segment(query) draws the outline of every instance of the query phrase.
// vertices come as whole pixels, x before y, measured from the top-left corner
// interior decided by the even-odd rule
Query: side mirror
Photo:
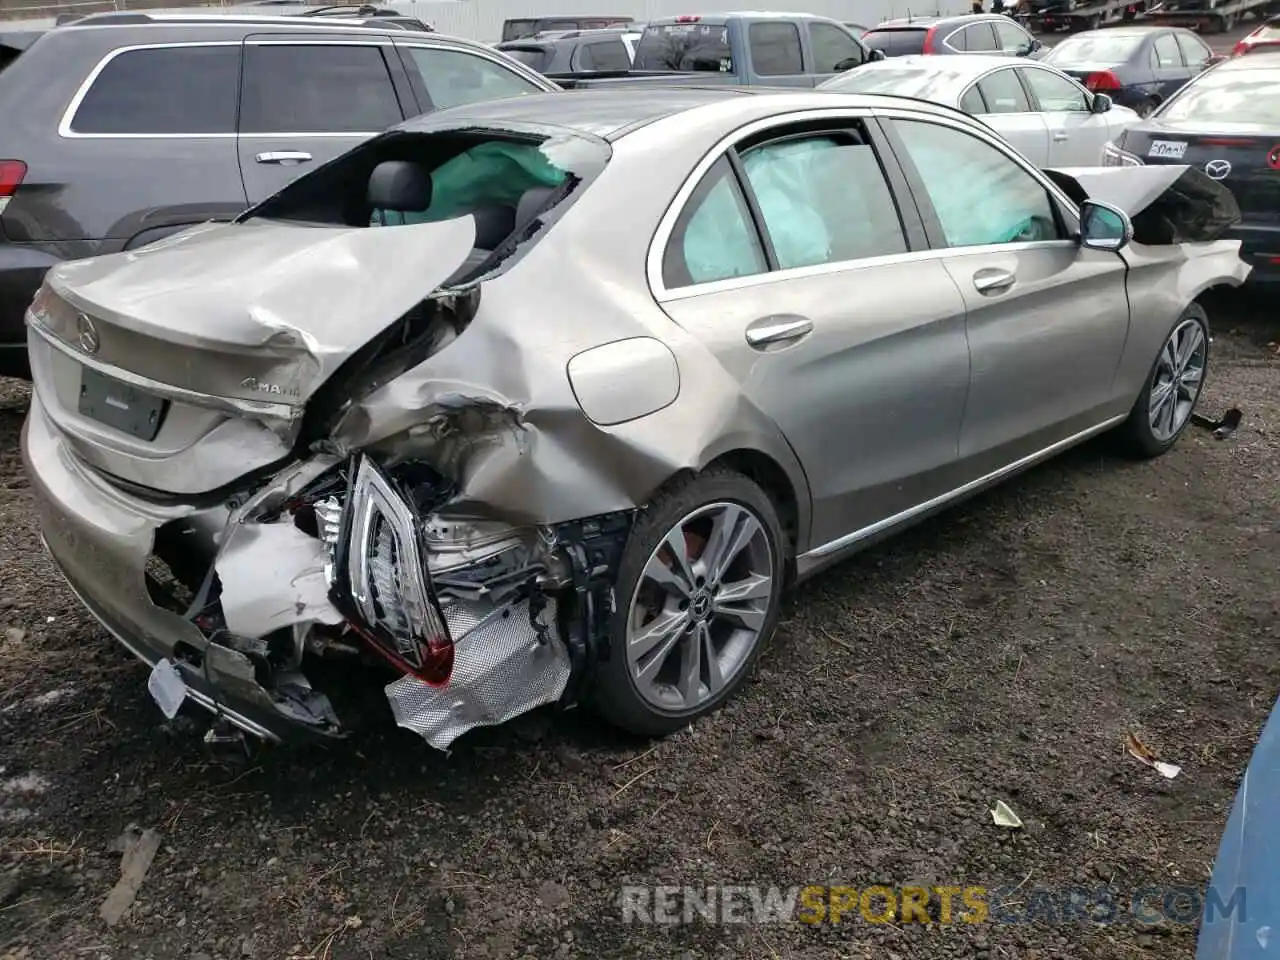
[[[1082,246],[1092,249],[1115,251],[1122,249],[1133,237],[1133,228],[1130,219],[1123,211],[1112,205],[1097,200],[1085,200],[1080,209],[1080,226]]]
[[[872,49],[870,52],[870,61],[881,61],[887,58],[883,50],[877,49]]]
[[[864,61],[858,57],[849,57],[834,64],[834,72],[841,73],[855,68],[861,66]]]
[[[1099,93],[1094,95],[1091,105],[1091,112],[1095,114],[1102,114],[1112,110],[1113,102],[1110,96],[1106,94]]]
[[[430,206],[432,195],[432,181],[429,173],[420,165],[407,161],[383,161],[376,166],[370,176],[367,188],[367,200],[371,208],[399,212],[423,212]]]

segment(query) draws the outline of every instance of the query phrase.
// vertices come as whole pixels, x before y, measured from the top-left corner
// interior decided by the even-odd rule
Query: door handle
[[[774,315],[761,318],[753,322],[747,329],[745,335],[748,344],[753,347],[760,347],[799,340],[808,334],[813,330],[813,323],[809,319],[794,315]]]
[[[1052,138],[1054,142],[1061,142],[1069,140],[1069,135],[1065,133],[1058,132],[1054,133]]]
[[[987,294],[1001,292],[1011,287],[1016,282],[1016,275],[1008,271],[997,269],[984,269],[974,275],[973,282],[976,289],[979,293]]]
[[[271,164],[290,165],[312,161],[312,154],[300,151],[272,151],[255,154],[255,161],[262,164]]]

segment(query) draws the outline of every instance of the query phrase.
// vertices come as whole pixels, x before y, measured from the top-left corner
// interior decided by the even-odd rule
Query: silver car
[[[980,119],[1004,137],[1038,167],[1099,165],[1105,146],[1141,120],[1137,112],[1114,104],[1108,95],[1090,92],[1074,79],[1056,69],[1039,62],[976,54],[962,57],[906,56],[870,63],[824,82],[818,88],[843,93],[887,93],[920,98],[959,109]]]
[[[540,95],[457,108],[407,122],[296,181],[231,224],[206,224],[135,251],[55,267],[27,315],[35,389],[22,446],[47,548],[86,608],[152,669],[148,689],[169,716],[190,699],[261,737],[349,730],[316,678],[320,657],[349,657],[382,683],[396,721],[443,749],[462,732],[546,704],[587,702],[627,730],[661,735],[715,709],[743,685],[777,622],[784,588],[883,536],[1088,438],[1108,431],[1135,456],[1159,455],[1175,443],[1200,395],[1210,348],[1203,291],[1247,277],[1236,242],[1215,239],[1239,216],[1229,193],[1194,170],[1168,166],[1040,172],[983,125],[953,110],[891,97],[685,89]]]

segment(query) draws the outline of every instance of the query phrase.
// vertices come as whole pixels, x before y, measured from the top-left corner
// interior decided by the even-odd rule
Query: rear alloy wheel
[[[1139,457],[1154,457],[1170,449],[1187,426],[1200,396],[1208,369],[1210,339],[1207,315],[1199,304],[1193,303],[1185,310],[1166,339],[1130,415],[1120,432],[1126,452]]]
[[[783,579],[782,535],[775,507],[757,485],[737,473],[714,470],[684,482],[654,500],[637,522],[620,566],[616,595],[621,602],[614,613],[609,658],[599,665],[594,696],[596,708],[617,725],[634,733],[649,735],[669,733],[718,708],[745,682],[751,665],[776,626]]]

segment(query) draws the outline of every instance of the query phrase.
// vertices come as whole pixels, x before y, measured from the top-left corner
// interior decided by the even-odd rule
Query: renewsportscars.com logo
[[[1163,922],[1192,925],[1202,918],[1247,920],[1246,888],[1236,887],[1225,897],[1214,886],[1204,890],[1188,886],[1150,886],[1126,892],[1112,886],[1087,887],[990,887],[975,885],[903,886],[874,885],[863,887],[841,885],[773,886],[747,885],[626,885],[620,889],[619,902],[623,922],[675,925],[685,923],[801,923],[819,925],[853,922],[947,924],[1053,924],[1072,923],[1153,925]]]

